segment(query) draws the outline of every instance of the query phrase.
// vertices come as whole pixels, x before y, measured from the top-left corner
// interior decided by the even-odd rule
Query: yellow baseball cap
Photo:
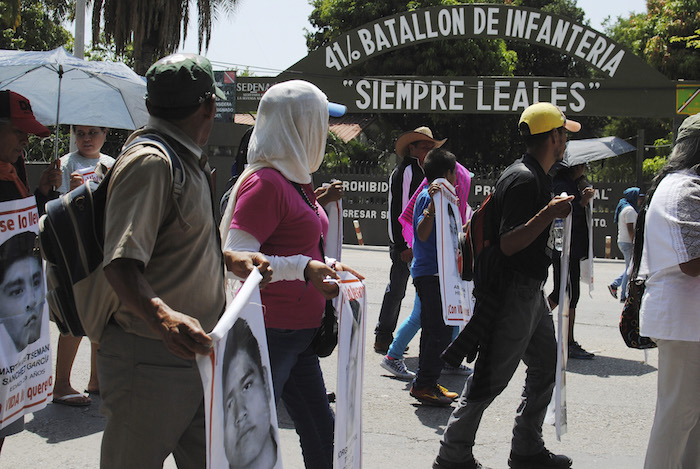
[[[521,115],[519,122],[519,129],[521,136],[534,135],[544,133],[563,126],[563,127],[572,132],[577,132],[582,128],[579,122],[568,120],[560,109],[550,103],[542,102],[531,105],[525,109]]]

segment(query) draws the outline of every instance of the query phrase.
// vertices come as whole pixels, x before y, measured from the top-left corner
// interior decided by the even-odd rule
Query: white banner
[[[439,281],[444,321],[446,325],[459,326],[463,327],[472,316],[472,288],[469,283],[461,279],[462,255],[458,235],[463,226],[457,195],[454,187],[445,178],[440,178],[433,181],[440,184],[441,190],[433,196],[436,214],[435,226]]]
[[[593,198],[591,198],[588,205],[586,207],[586,217],[589,243],[588,246],[588,253],[587,258],[580,261],[580,273],[581,281],[589,285],[589,295],[592,299],[592,292],[594,288],[594,265],[593,258],[594,260],[593,249]]]
[[[323,207],[328,217],[329,223],[328,232],[325,241],[325,256],[341,261],[343,234],[343,220],[342,199],[328,203]]]
[[[339,312],[338,373],[334,447],[334,469],[360,469],[362,465],[362,395],[364,360],[366,296],[364,283],[348,272],[338,272],[340,277],[341,299]]]
[[[560,257],[560,286],[557,313],[557,362],[554,393],[548,411],[546,422],[555,425],[557,439],[560,441],[563,434],[567,433],[566,375],[568,356],[569,297],[568,290],[570,251],[571,241],[572,219],[571,212],[564,220],[562,251]]]
[[[24,415],[44,408],[53,393],[52,357],[50,344],[48,307],[46,301],[45,271],[36,242],[39,218],[35,198],[31,197],[0,203],[0,428],[3,428]]]
[[[198,355],[197,362],[203,383],[206,418],[207,468],[214,469],[234,467],[239,468],[251,468],[262,467],[282,469],[282,461],[279,443],[277,418],[259,285],[262,278],[258,270],[254,269],[211,333],[213,344],[212,352],[208,356]]]

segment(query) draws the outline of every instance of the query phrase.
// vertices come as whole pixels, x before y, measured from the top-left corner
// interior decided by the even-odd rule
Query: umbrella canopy
[[[587,163],[593,161],[609,158],[630,152],[636,150],[636,147],[617,137],[604,137],[602,138],[575,140],[567,142],[567,146],[563,161],[569,167]]]
[[[0,50],[0,90],[8,89],[21,94],[29,99],[36,118],[44,125],[68,124],[97,126],[126,129],[134,129],[145,125],[148,115],[144,100],[146,89],[145,80],[122,63],[110,62],[84,61],[69,54],[60,46],[55,50],[43,52]]]

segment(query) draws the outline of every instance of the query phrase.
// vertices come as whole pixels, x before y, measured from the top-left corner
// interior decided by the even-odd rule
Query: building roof
[[[348,114],[338,118],[331,117],[329,128],[334,134],[347,143],[355,138],[369,125],[375,120],[374,116],[363,114]],[[240,114],[236,113],[234,119],[234,123],[244,125],[254,126],[255,122],[254,114]]]

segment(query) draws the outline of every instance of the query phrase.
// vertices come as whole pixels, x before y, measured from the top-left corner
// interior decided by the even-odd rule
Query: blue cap
[[[332,117],[339,117],[343,116],[346,112],[347,111],[347,107],[343,105],[329,101],[328,104],[329,115]]]

